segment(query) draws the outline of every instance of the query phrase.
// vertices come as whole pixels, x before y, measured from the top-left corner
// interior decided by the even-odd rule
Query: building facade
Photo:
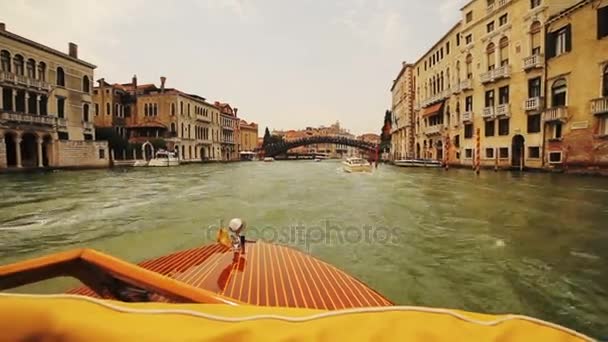
[[[254,123],[255,122],[248,123],[244,120],[240,120],[239,124],[240,138],[240,151],[249,152],[253,152],[257,148],[258,138],[258,124]]]
[[[282,131],[274,130],[271,134],[280,136],[287,141],[305,138],[315,136],[329,136],[342,137],[351,139],[355,139],[355,135],[351,134],[348,130],[342,127],[338,121],[330,126],[308,127],[302,130],[296,130]],[[348,156],[356,155],[356,149],[346,145],[326,143],[320,143],[296,147],[289,150],[288,153],[298,155],[312,155],[310,154],[324,155],[330,158],[344,158]]]
[[[4,23],[0,24],[0,169],[40,168],[45,167],[109,167],[109,152],[106,142],[95,142],[95,134],[92,118],[92,85],[95,66],[78,58],[78,46],[70,42],[68,55],[56,50],[7,31]]]
[[[604,79],[607,51],[603,33],[606,29],[606,1],[494,0],[472,0],[461,9],[462,19],[455,25],[416,62],[413,68],[415,157],[436,159],[452,165],[504,168],[532,168],[605,167],[603,131],[604,123]],[[582,67],[581,63],[594,63],[594,69]],[[592,80],[596,88],[585,86],[584,82]],[[393,95],[393,112],[396,106],[398,96]],[[404,151],[401,146],[392,146],[398,153]]]
[[[240,159],[239,155],[240,151],[239,124],[240,120],[237,116],[238,110],[237,108],[232,108],[230,104],[226,103],[215,102],[215,106],[220,110],[220,131],[221,153],[221,160],[226,161],[235,161]]]
[[[393,160],[410,158],[414,158],[414,146],[415,142],[414,129],[414,97],[415,95],[413,86],[414,84],[413,75],[414,65],[403,62],[401,69],[391,88],[392,98],[392,106],[391,110],[393,117],[393,124],[391,127],[391,154]]]

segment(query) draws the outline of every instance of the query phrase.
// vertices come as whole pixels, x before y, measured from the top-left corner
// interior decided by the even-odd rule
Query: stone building
[[[239,160],[240,145],[239,130],[239,119],[237,116],[238,108],[233,108],[227,103],[215,102],[215,106],[219,108],[220,114],[221,140],[221,160],[228,161],[232,161]]]
[[[391,89],[392,97],[392,106],[391,111],[393,114],[393,124],[391,127],[391,152],[393,160],[409,158],[414,158],[414,146],[415,142],[414,129],[414,90],[413,86],[414,84],[413,75],[414,65],[403,62],[402,67],[397,77],[393,82]]]
[[[109,167],[109,153],[106,142],[95,142],[95,133],[92,118],[92,84],[95,66],[78,58],[78,46],[70,42],[67,54],[7,31],[4,23],[0,24],[0,169],[10,169],[52,167]]]
[[[248,152],[252,152],[256,149],[258,140],[258,124],[254,123],[255,122],[248,123],[244,120],[240,120],[239,124],[240,136],[240,151]]]

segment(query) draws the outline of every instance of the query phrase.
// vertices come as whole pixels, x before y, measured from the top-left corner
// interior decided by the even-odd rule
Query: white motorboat
[[[438,168],[442,167],[442,163],[440,161],[428,159],[405,159],[403,160],[398,160],[394,161],[394,165],[402,167],[419,167]]]
[[[273,162],[275,159],[271,157],[266,157],[262,160],[265,162]]]
[[[179,160],[174,152],[167,151],[163,150],[159,150],[155,155],[155,157],[148,162],[148,166],[155,167],[160,167],[177,166],[180,164]]]
[[[364,159],[360,158],[349,158],[344,161],[343,160],[343,165],[344,171],[351,173],[354,172],[371,172],[372,170],[372,166],[369,162]]]

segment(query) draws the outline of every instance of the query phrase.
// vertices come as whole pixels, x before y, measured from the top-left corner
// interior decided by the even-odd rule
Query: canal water
[[[477,177],[471,170],[402,169],[382,164],[373,174],[345,174],[338,162],[286,161],[282,162],[191,165],[164,169],[129,169],[0,175],[0,264],[78,247],[94,248],[133,262],[137,262],[213,241],[217,226],[238,215],[248,222],[248,238],[261,238],[295,246],[354,275],[398,304],[454,308],[479,312],[524,314],[558,323],[597,337],[608,337],[608,179],[532,173],[483,172]],[[73,284],[61,280],[28,287],[20,291],[46,293],[64,290]]]

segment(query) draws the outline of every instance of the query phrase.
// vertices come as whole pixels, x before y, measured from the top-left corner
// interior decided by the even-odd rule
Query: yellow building
[[[70,42],[68,55],[56,50],[7,31],[4,23],[0,24],[0,169],[13,168],[60,167],[104,167],[109,165],[109,153],[106,142],[96,142],[92,116],[92,100],[91,96],[93,77],[95,66],[78,58],[78,46]]]
[[[546,50],[547,64],[547,84],[545,96],[547,107],[544,113],[544,121],[546,150],[544,156],[545,163],[548,167],[571,170],[608,169],[608,0],[601,1],[581,1],[550,18],[546,23],[547,39],[548,45]]]
[[[248,123],[244,120],[240,120],[239,126],[240,128],[240,148],[241,152],[252,152],[256,149],[258,140],[258,126],[255,122]]]
[[[393,124],[391,127],[391,153],[394,160],[414,157],[414,146],[415,142],[414,131],[414,92],[413,83],[414,85],[413,75],[414,65],[403,62],[402,67],[397,77],[393,82],[391,89],[392,97],[392,105],[391,109],[393,117]]]

